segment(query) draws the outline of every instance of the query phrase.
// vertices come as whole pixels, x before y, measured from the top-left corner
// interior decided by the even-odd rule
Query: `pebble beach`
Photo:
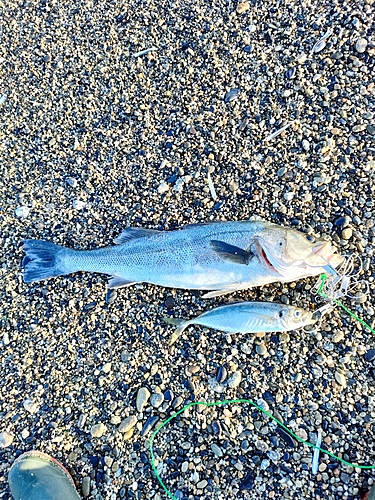
[[[106,293],[107,276],[82,272],[29,285],[22,281],[22,240],[35,237],[80,250],[108,246],[128,225],[169,231],[194,223],[261,218],[333,241],[341,255],[353,255],[363,287],[341,301],[355,314],[375,329],[374,311],[375,175],[375,17],[373,0],[277,0],[223,1],[114,1],[0,0],[0,367],[0,499],[11,500],[6,476],[13,462],[23,452],[34,449],[53,455],[70,470],[82,498],[93,500],[142,499],[163,500],[168,497],[152,471],[149,444],[153,430],[189,402],[247,398],[277,418],[302,439],[315,443],[321,431],[323,448],[353,464],[375,465],[375,335],[339,307],[324,317],[318,330],[273,334],[231,335],[197,326],[188,327],[172,348],[168,344],[173,328],[162,317],[191,318],[218,305],[240,300],[270,300],[314,310],[320,305],[315,277],[288,284],[277,283],[213,299],[203,299],[201,292],[141,284]],[[155,466],[169,491],[177,500],[244,499],[360,500],[375,482],[375,471],[352,467],[321,453],[317,473],[312,472],[313,449],[298,442],[254,406],[240,403],[214,407],[194,406],[181,413],[158,433],[154,441]]]

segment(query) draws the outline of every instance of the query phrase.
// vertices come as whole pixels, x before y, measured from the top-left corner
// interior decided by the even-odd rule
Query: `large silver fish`
[[[221,306],[206,312],[191,320],[179,319],[165,317],[164,322],[178,326],[171,337],[169,345],[172,345],[189,325],[199,325],[230,333],[281,332],[295,330],[299,328],[314,324],[322,317],[319,311],[314,312],[308,311],[292,306],[270,302],[240,302]]]
[[[342,261],[342,257],[334,253],[335,249],[330,243],[285,227],[262,221],[238,221],[188,225],[181,230],[163,231],[129,227],[115,239],[116,245],[93,250],[78,251],[40,240],[25,240],[24,245],[24,282],[33,282],[81,271],[104,273],[111,276],[108,287],[117,288],[143,282],[169,287],[204,290],[214,290],[204,297],[212,297],[233,291],[280,281],[284,282],[321,274],[328,263],[331,268],[336,268]]]

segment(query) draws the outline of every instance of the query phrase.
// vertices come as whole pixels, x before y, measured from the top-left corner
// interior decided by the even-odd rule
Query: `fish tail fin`
[[[59,267],[61,267],[60,263],[59,254],[61,250],[66,250],[65,248],[43,240],[24,240],[24,248],[25,256],[23,259],[22,264],[25,269],[23,277],[24,282],[29,283],[43,280],[65,274],[64,270]]]
[[[174,318],[170,317],[162,317],[165,323],[173,325],[177,327],[173,333],[170,339],[169,344],[170,346],[174,344],[176,341],[181,335],[184,330],[189,324],[189,322],[183,319]]]

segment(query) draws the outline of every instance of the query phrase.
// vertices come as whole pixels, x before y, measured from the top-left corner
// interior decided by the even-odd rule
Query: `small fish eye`
[[[315,238],[311,235],[306,235],[306,239],[311,242],[315,242]]]
[[[283,242],[281,240],[279,243],[280,248],[281,247],[283,246]]]
[[[301,315],[301,312],[298,310],[295,311],[295,315],[298,319]]]
[[[280,311],[279,313],[279,317],[282,318],[284,314],[284,311]]]

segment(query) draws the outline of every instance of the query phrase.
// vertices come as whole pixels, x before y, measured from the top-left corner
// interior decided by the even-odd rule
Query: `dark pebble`
[[[83,308],[83,311],[86,312],[87,312],[92,309],[97,305],[97,301],[94,301],[90,303],[85,305]]]
[[[221,433],[222,431],[221,425],[220,422],[216,421],[213,421],[212,426],[213,433],[217,435]]]
[[[143,427],[141,432],[141,436],[143,436],[150,432],[151,430],[159,420],[159,417],[157,416],[151,416],[149,417],[148,417]]]
[[[343,228],[347,227],[350,224],[351,220],[348,216],[343,216],[336,219],[334,223],[336,227]]]
[[[248,472],[240,484],[239,487],[240,490],[249,490],[253,488],[254,482],[254,476],[252,472]]]
[[[246,46],[242,49],[247,53],[249,53],[253,52],[254,49],[254,45],[251,44]]]
[[[296,442],[295,439],[282,428],[278,426],[276,430],[280,436],[285,442],[289,446],[293,448],[297,447],[296,446]]]
[[[246,439],[241,442],[241,449],[245,451],[249,449],[250,445],[249,440]]]
[[[275,401],[274,397],[272,395],[269,391],[267,391],[263,393],[263,399],[268,402],[274,403]]]
[[[169,389],[167,389],[164,394],[164,399],[167,401],[172,401],[174,396],[172,391]]]
[[[178,176],[175,172],[172,176],[167,179],[168,184],[169,183],[173,183],[177,180]]]
[[[116,300],[117,294],[117,290],[115,289],[109,289],[106,294],[105,299],[106,303],[111,304]]]
[[[278,447],[279,447],[280,441],[278,437],[274,435],[271,435],[273,436],[269,436],[271,437],[269,438],[273,446]]]
[[[293,474],[295,472],[292,469],[283,464],[280,464],[280,469],[285,472],[289,474]]]
[[[186,379],[182,381],[182,385],[189,391],[193,393],[195,392],[195,387],[191,380]]]
[[[220,366],[217,372],[217,377],[216,375],[217,381],[220,383],[222,383],[226,380],[227,376],[227,371],[224,365]]]
[[[370,362],[374,360],[375,356],[375,349],[369,349],[364,356],[365,360]]]
[[[375,126],[370,124],[368,124],[366,128],[368,133],[372,135],[375,135]]]
[[[141,449],[141,445],[137,442],[136,441],[133,445],[133,450],[137,452],[138,451]]]
[[[258,455],[254,455],[250,458],[252,458],[252,460],[256,466],[257,465],[260,464],[261,460],[259,456]]]
[[[165,307],[169,308],[173,308],[175,305],[175,301],[173,297],[169,296],[169,298],[168,296],[164,303]]]
[[[43,59],[46,63],[51,61],[51,56],[48,54],[46,54]]]
[[[99,463],[100,457],[89,455],[87,455],[88,458],[94,468],[96,468],[97,467]]]
[[[293,79],[295,76],[296,72],[296,68],[295,67],[291,67],[293,68],[288,69],[285,74],[286,78],[291,79]]]

